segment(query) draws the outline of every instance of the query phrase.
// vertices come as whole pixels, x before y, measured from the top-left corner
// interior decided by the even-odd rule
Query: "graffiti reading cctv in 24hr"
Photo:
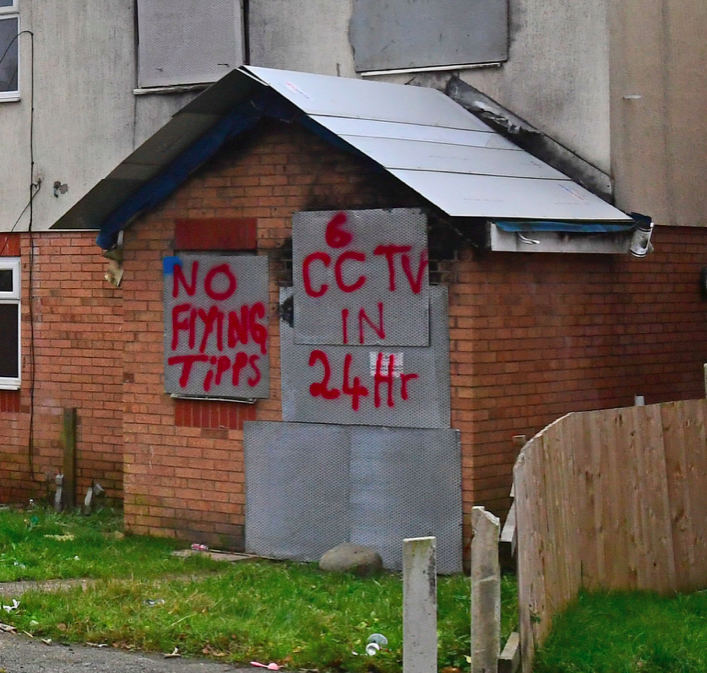
[[[304,290],[309,297],[320,298],[337,291],[351,295],[354,304],[356,293],[366,286],[368,279],[366,272],[371,268],[366,253],[354,248],[354,235],[347,227],[347,214],[341,211],[331,219],[325,230],[326,249],[318,250],[306,256],[302,263],[302,278]],[[384,404],[391,408],[395,406],[396,390],[403,402],[408,399],[411,382],[419,378],[418,373],[402,372],[403,353],[371,353],[370,373],[373,377],[373,404],[378,409]],[[335,401],[343,395],[350,395],[352,410],[359,411],[361,398],[370,396],[369,388],[362,384],[360,376],[352,375],[353,353],[346,353],[344,358],[341,389],[332,385],[332,368],[327,353],[321,349],[314,349],[310,353],[309,366],[321,368],[321,379],[310,385],[309,392],[312,397]],[[373,257],[385,259],[387,271],[387,290],[392,293],[400,290],[401,284],[408,284],[413,294],[421,294],[428,262],[427,250],[423,249],[418,260],[412,260],[411,245],[380,244],[373,250]],[[380,340],[385,340],[385,301],[378,301],[376,315],[370,317],[363,307],[356,312],[344,307],[340,315],[343,344],[365,345],[366,328],[371,329]],[[312,278],[312,271],[317,265],[333,271],[335,284],[315,283]]]
[[[208,393],[227,379],[235,389],[244,383],[251,389],[261,382],[260,358],[268,355],[266,319],[266,306],[262,301],[240,304],[234,299],[238,286],[237,276],[229,261],[214,265],[204,274],[200,272],[200,261],[196,259],[185,262],[186,273],[181,264],[173,267],[172,298],[186,300],[174,305],[171,311],[171,353],[179,352],[185,339],[190,353],[173,355],[167,359],[168,366],[182,366],[179,384],[182,389],[189,387],[191,376],[203,376],[201,387],[204,393]],[[243,348],[251,342],[256,345],[258,353],[253,353],[251,348]],[[205,304],[201,298],[207,297]]]

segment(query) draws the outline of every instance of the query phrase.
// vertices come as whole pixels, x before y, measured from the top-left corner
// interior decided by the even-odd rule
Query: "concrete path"
[[[113,648],[94,648],[78,645],[45,644],[22,635],[0,633],[0,673],[78,673],[85,671],[92,673],[252,673],[259,669],[251,668],[241,669],[209,661],[178,658],[166,659],[162,656],[128,652]]]
[[[59,579],[57,580],[46,580],[42,581],[28,580],[21,581],[0,583],[0,598],[7,599],[14,598],[18,598],[23,594],[31,590],[48,591],[58,591],[65,590],[80,586],[85,590],[90,586],[96,583],[98,580],[86,579]]]

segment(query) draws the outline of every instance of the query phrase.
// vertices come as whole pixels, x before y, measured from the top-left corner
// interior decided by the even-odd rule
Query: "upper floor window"
[[[360,72],[442,69],[485,63],[498,63],[508,59],[508,0],[389,0],[385,2],[378,0],[355,0],[350,32],[356,68]]]
[[[138,85],[142,88],[149,88],[213,82],[244,63],[243,22],[241,0],[138,0],[137,9],[139,49],[138,60]]]
[[[16,389],[20,387],[20,263],[20,258],[0,257],[0,389]]]
[[[19,95],[19,42],[18,38],[19,28],[18,0],[0,0],[0,100],[17,99]]]

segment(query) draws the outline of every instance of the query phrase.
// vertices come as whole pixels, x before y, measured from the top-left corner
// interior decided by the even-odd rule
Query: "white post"
[[[471,549],[471,610],[472,614],[471,629],[471,673],[496,673],[498,669],[498,661],[500,650],[500,569],[498,550],[500,520],[482,507],[472,507],[473,539]]]
[[[431,537],[405,539],[403,543],[403,673],[437,673],[437,583],[436,560],[436,537]]]

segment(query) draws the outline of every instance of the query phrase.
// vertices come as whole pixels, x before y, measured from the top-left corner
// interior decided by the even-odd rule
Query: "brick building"
[[[123,279],[119,288],[103,279],[106,263],[94,241],[95,231],[9,235],[3,256],[22,259],[22,379],[31,383],[20,390],[0,392],[3,484],[0,496],[4,501],[40,494],[61,467],[61,417],[64,407],[78,408],[78,488],[83,489],[95,479],[124,502],[128,529],[242,548],[245,517],[243,421],[282,421],[279,288],[292,284],[292,218],[296,212],[402,208],[424,208],[429,215],[430,282],[448,287],[448,317],[451,427],[460,431],[463,509],[479,502],[502,514],[507,508],[513,462],[519,448],[512,437],[533,434],[565,412],[633,404],[634,395],[644,395],[648,403],[701,396],[704,348],[699,346],[706,323],[698,281],[703,262],[700,251],[707,235],[699,228],[658,227],[654,235],[655,252],[643,260],[620,254],[527,253],[499,252],[478,248],[479,219],[453,218],[363,154],[332,144],[303,124],[263,120],[220,144],[218,151],[184,181],[139,204],[152,207],[134,220],[122,196],[109,204],[112,214],[123,209]],[[267,256],[269,265],[269,394],[251,405],[222,400],[174,398],[165,393],[163,259],[194,250]],[[82,201],[69,216],[85,226],[89,207]]]

